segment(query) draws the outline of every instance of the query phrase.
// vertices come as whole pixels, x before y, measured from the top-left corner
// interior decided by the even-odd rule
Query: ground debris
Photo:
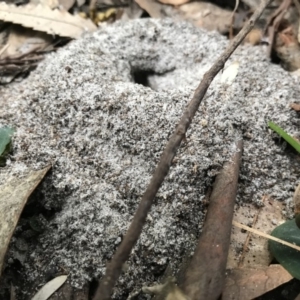
[[[40,203],[47,209],[59,211],[49,222],[47,229],[31,247],[29,256],[24,266],[27,279],[31,282],[40,280],[43,285],[46,281],[42,275],[55,265],[68,270],[72,286],[80,287],[93,278],[103,274],[106,262],[119,244],[151,175],[167,139],[177,123],[183,109],[202,76],[226,46],[225,38],[216,33],[208,33],[189,24],[165,20],[140,19],[126,23],[118,22],[88,35],[47,58],[26,80],[10,89],[2,88],[3,104],[0,108],[0,125],[10,125],[17,129],[14,140],[14,154],[7,162],[7,167],[0,170],[0,184],[5,173],[22,174],[29,168],[40,168],[53,161],[53,169],[40,188]],[[262,47],[250,47],[244,45],[229,59],[228,66],[238,61],[238,73],[230,85],[221,81],[221,73],[216,77],[187,135],[187,140],[179,150],[166,180],[159,192],[144,231],[132,254],[127,270],[121,278],[114,297],[120,299],[137,287],[152,284],[164,271],[170,259],[176,270],[183,252],[193,251],[203,221],[205,192],[224,163],[235,151],[234,142],[238,135],[244,138],[244,149],[237,201],[261,204],[262,197],[267,194],[278,200],[291,201],[299,170],[296,155],[267,128],[267,121],[271,120],[280,125],[293,135],[298,132],[299,116],[288,107],[290,102],[296,102],[300,89],[298,81],[278,66],[270,64],[264,56]]]

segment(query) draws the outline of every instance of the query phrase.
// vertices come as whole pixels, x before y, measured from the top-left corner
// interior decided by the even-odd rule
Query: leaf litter
[[[0,2],[0,20],[22,25],[25,27],[32,28],[36,30],[44,31],[51,35],[57,35],[65,37],[77,38],[87,31],[92,31],[96,30],[96,26],[89,20],[86,20],[78,16],[74,16],[65,11],[56,9],[52,10],[48,7],[40,4],[36,5],[29,4],[22,6],[9,5],[4,2]]]
[[[0,109],[0,125],[19,125],[14,141],[14,154],[7,162],[8,166],[0,171],[2,183],[8,170],[20,175],[29,168],[39,168],[53,161],[53,171],[40,186],[42,196],[38,201],[46,208],[60,210],[50,222],[35,244],[30,246],[30,255],[24,265],[27,282],[45,281],[44,274],[54,266],[62,266],[70,272],[71,285],[81,287],[85,282],[103,274],[106,262],[119,244],[159,157],[166,140],[177,123],[182,110],[204,73],[227,44],[225,38],[216,33],[209,33],[186,24],[167,20],[137,20],[108,26],[71,44],[57,53],[49,56],[28,79],[10,89],[2,88],[4,105]],[[239,63],[238,72],[231,85],[221,83],[221,73],[215,79],[187,136],[187,142],[182,145],[165,182],[159,192],[143,233],[130,258],[127,271],[122,275],[115,294],[116,299],[145,285],[151,286],[163,273],[168,264],[175,269],[179,266],[182,253],[192,253],[204,219],[205,204],[201,201],[222,165],[235,151],[234,142],[242,136],[245,144],[237,200],[240,204],[247,202],[262,206],[262,195],[271,195],[274,199],[286,202],[285,213],[291,215],[291,199],[298,175],[297,154],[290,150],[267,127],[267,121],[271,119],[292,134],[298,131],[298,114],[290,109],[289,103],[297,101],[300,90],[298,81],[278,66],[269,64],[260,47],[241,46],[227,64]],[[150,70],[147,87],[136,84],[133,75]],[[13,249],[7,256],[13,258]]]

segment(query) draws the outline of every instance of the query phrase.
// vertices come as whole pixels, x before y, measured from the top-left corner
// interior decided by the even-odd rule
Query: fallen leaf
[[[254,234],[260,237],[262,237],[270,241],[274,241],[281,244],[296,250],[300,252],[300,246],[299,246],[292,242],[288,242],[285,240],[281,238],[278,238],[274,236],[263,232],[240,223],[233,220],[232,223],[235,226],[240,229],[245,230]]]
[[[163,13],[162,15],[161,7],[163,6],[154,0],[135,0],[136,3],[143,9],[153,18],[162,18],[166,16]]]
[[[222,300],[247,300],[253,299],[262,295],[269,291],[274,289],[279,286],[289,281],[293,278],[281,265],[269,265],[271,266],[242,269],[237,269],[227,270],[225,280],[225,284],[222,295]]]
[[[268,249],[268,240],[250,232],[244,231],[234,226],[232,229],[231,239],[231,243],[228,257],[227,268],[231,269],[239,267],[250,268],[265,266],[269,265],[271,261],[271,255]],[[269,198],[266,195],[263,200],[264,206],[258,209],[254,204],[249,204],[241,206],[234,212],[234,220],[240,223],[246,224],[251,227],[264,233],[270,233],[278,225],[284,222],[286,218],[283,218],[282,212],[284,208],[282,203]]]
[[[42,6],[46,6],[52,9],[57,8],[58,8],[59,4],[58,0],[31,0],[28,2],[36,6],[39,4],[44,5]]]
[[[64,284],[67,279],[68,276],[66,275],[62,275],[55,278],[44,285],[32,299],[33,300],[46,300],[58,289]]]
[[[300,47],[298,41],[292,28],[290,27],[289,27],[284,30],[280,32],[276,35],[274,46],[274,49],[277,55],[281,60],[281,64],[286,70],[291,71],[295,71],[300,68]]]
[[[141,18],[142,15],[144,11],[143,10],[136,2],[137,1],[131,1],[128,7],[123,8],[123,12],[121,16],[120,17],[121,20],[127,20]],[[117,18],[118,20],[118,15]]]
[[[292,103],[291,102],[290,107],[296,111],[300,111],[300,104],[296,103]]]
[[[10,26],[8,38],[6,42],[6,48],[1,54],[1,59],[10,58],[15,56],[24,55],[28,53],[32,53],[38,51],[43,51],[50,46],[53,40],[52,36],[49,35],[43,32],[36,31],[32,29],[23,27],[19,25],[13,24]],[[50,50],[52,49],[47,49]]]
[[[157,0],[160,2],[164,4],[172,5],[176,6],[184,4],[190,1],[191,0]]]
[[[75,4],[75,0],[58,0],[60,6],[61,6],[67,11],[71,9],[74,5]]]
[[[236,77],[236,76],[238,72],[239,66],[239,62],[234,62],[226,68],[223,72],[221,76],[221,83],[228,84],[226,85],[231,85]]]
[[[97,27],[90,20],[84,19],[77,15],[76,16],[72,15],[66,11],[61,11],[57,9],[52,10],[48,7],[40,5],[35,6],[31,4],[21,6],[9,5],[4,2],[0,2],[0,20],[22,25],[25,27],[32,28],[36,30],[46,32],[51,35],[55,34],[60,36],[74,38],[79,38],[85,31],[95,31]]]
[[[263,33],[261,29],[257,28],[255,28],[251,30],[245,38],[245,42],[250,43],[252,45],[257,45],[261,43],[263,37]]]
[[[38,171],[31,171],[26,177],[18,178],[14,177],[8,178],[4,184],[0,186],[0,272],[1,272],[6,252],[11,238],[17,224],[22,211],[30,195],[41,181],[51,166],[50,166]]]
[[[222,33],[227,33],[230,27],[232,18],[232,12],[228,10],[223,9],[213,4],[204,2],[193,2],[181,5],[178,9],[184,19],[192,22],[195,26],[207,29],[208,30],[216,30]]]
[[[85,4],[86,1],[84,0],[76,0],[77,6],[80,7]]]

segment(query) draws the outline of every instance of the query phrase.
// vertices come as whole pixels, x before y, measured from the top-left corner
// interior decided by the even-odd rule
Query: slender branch
[[[194,255],[189,265],[182,285],[182,289],[186,295],[192,300],[211,300],[218,299],[222,292],[225,276],[226,266],[230,242],[233,214],[237,190],[239,170],[241,160],[243,143],[241,139],[237,144],[238,151],[234,155],[231,162],[225,163],[221,171],[217,176],[210,199],[209,206],[202,232]]]
[[[93,300],[105,300],[109,299],[113,288],[121,272],[122,266],[128,258],[132,249],[138,239],[155,196],[169,170],[176,152],[182,141],[201,102],[205,95],[207,90],[213,79],[222,68],[230,56],[253,27],[255,22],[260,16],[265,8],[273,0],[262,0],[260,5],[246,24],[236,37],[232,41],[229,46],[213,65],[209,71],[204,76],[196,90],[192,99],[185,110],[175,131],[172,135],[163,152],[160,161],[144,194],[135,214],[131,224],[122,242],[107,267],[106,273],[101,280]]]
[[[292,0],[283,0],[280,6],[279,7],[270,18],[268,22],[267,23],[268,36],[269,40],[268,53],[268,57],[271,57],[275,36],[275,35],[282,20],[288,9],[291,5],[292,4]]]

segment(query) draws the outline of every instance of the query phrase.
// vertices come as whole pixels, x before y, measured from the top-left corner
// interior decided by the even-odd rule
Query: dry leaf
[[[12,24],[14,25],[10,26],[8,39],[7,39],[5,47],[5,51],[1,51],[1,56],[0,54],[1,59],[8,58],[38,51],[43,51],[52,44],[53,38],[50,36],[43,32],[36,31],[32,29],[21,27],[23,26]]]
[[[157,0],[160,2],[164,4],[172,5],[176,6],[184,4],[190,1],[191,0]]]
[[[274,49],[276,53],[281,60],[281,64],[286,70],[291,71],[295,71],[300,68],[300,47],[296,37],[294,35],[294,31],[289,27],[284,30],[278,33],[276,36],[275,42]]]
[[[136,3],[143,9],[153,18],[161,18],[166,17],[162,14],[161,7],[163,6],[154,0],[135,0]]]
[[[291,102],[290,107],[296,111],[300,111],[300,104],[296,103],[292,103]]]
[[[74,38],[78,38],[86,31],[95,31],[97,27],[89,20],[83,19],[77,15],[78,16],[74,16],[65,11],[56,10],[52,10],[48,7],[40,5],[34,6],[30,4],[23,6],[8,5],[4,2],[0,2],[0,20],[13,23],[22,25],[25,27],[32,28],[36,30],[46,32],[51,35],[55,34],[60,36]]]
[[[84,0],[76,0],[76,3],[78,7],[80,7],[85,4],[86,1]]]
[[[179,11],[184,19],[192,22],[195,26],[204,28],[208,30],[216,30],[220,32],[220,33],[224,33],[228,32],[231,24],[232,16],[232,12],[228,10],[223,9],[213,4],[204,2],[192,2],[180,6]]]
[[[238,72],[239,66],[239,62],[233,62],[232,64],[227,67],[226,68],[223,72],[221,76],[221,83],[223,83],[227,85],[231,85],[236,77],[236,76]]]
[[[233,226],[231,237],[231,242],[227,264],[227,268],[231,269],[239,267],[247,267],[251,268],[264,266],[268,266],[271,260],[271,256],[268,249],[268,240],[252,233],[243,231],[239,228]],[[285,220],[282,215],[283,208],[283,204],[272,199],[265,197],[264,206],[258,209],[255,205],[249,204],[239,207],[234,214],[234,220],[240,223],[245,224],[265,233],[269,233],[277,226],[284,222]]]
[[[39,3],[40,4],[44,6],[46,6],[52,9],[57,8],[58,8],[59,4],[58,0],[30,0],[30,2],[28,3],[35,5],[36,7]]]
[[[75,4],[75,0],[58,0],[60,6],[62,7],[67,11],[71,9],[74,5]]]
[[[131,1],[128,7],[123,8],[123,13],[120,17],[121,20],[125,20],[136,19],[141,17],[143,13],[143,11],[140,6],[135,2],[137,1]]]
[[[222,295],[222,300],[247,300],[253,299],[262,295],[269,291],[274,289],[279,286],[289,281],[293,278],[281,265],[272,265],[270,266],[263,267],[252,269],[237,269],[227,270],[227,274],[225,280],[225,284]]]
[[[66,275],[62,275],[55,278],[44,285],[39,291],[32,299],[33,300],[46,300],[58,289],[64,284],[67,279],[68,276]]]
[[[30,195],[41,181],[47,172],[51,168],[49,166],[39,171],[31,171],[26,177],[20,178],[8,178],[4,184],[0,186],[0,272],[1,272],[5,255],[11,238],[17,224],[22,211]]]
[[[248,43],[250,43],[252,45],[257,45],[261,43],[263,37],[263,33],[261,29],[255,28],[251,30],[245,38],[245,42]]]

